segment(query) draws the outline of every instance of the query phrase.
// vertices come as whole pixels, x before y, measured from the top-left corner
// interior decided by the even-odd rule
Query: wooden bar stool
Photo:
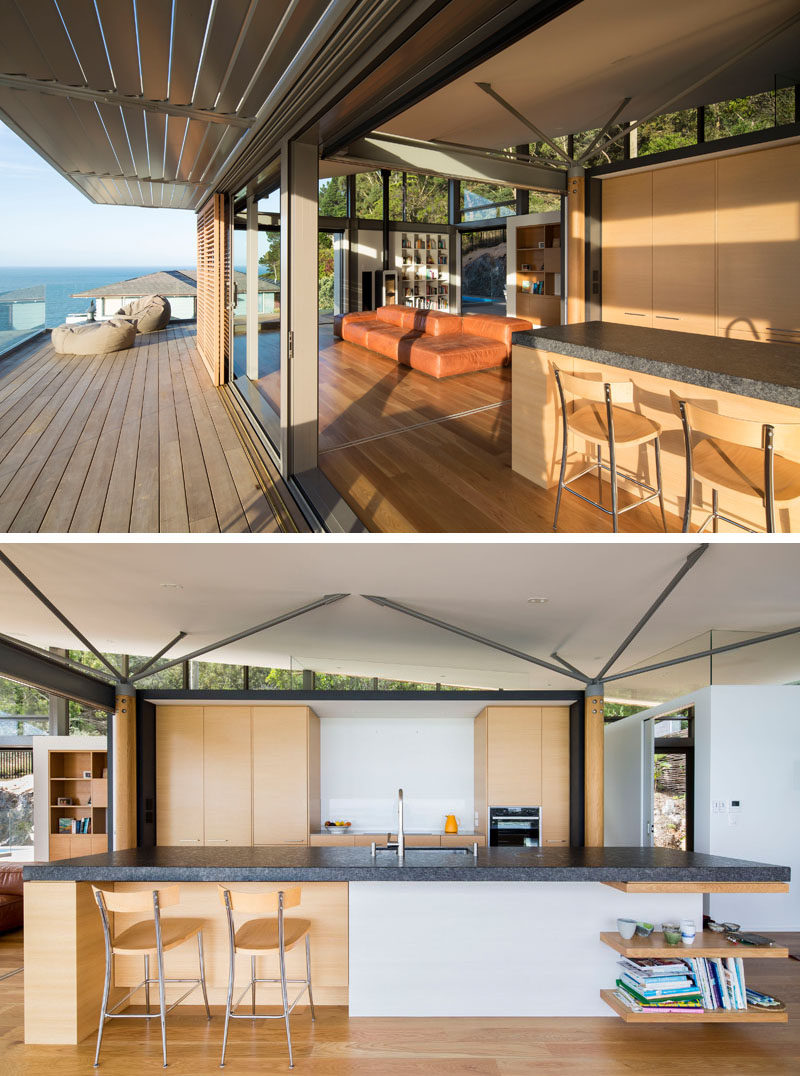
[[[161,909],[179,904],[179,885],[173,885],[158,890],[129,892],[107,891],[92,887],[101,914],[105,941],[105,978],[94,1067],[98,1067],[105,1020],[110,1019],[149,1019],[159,1016],[161,1024],[163,1066],[167,1068],[166,1016],[196,988],[201,987],[208,1020],[211,1018],[206,989],[202,933],[203,921],[197,919],[161,918]],[[109,1010],[108,1001],[114,956],[142,955],[144,962],[144,979]],[[164,978],[164,953],[195,937],[197,938],[200,976],[196,979]],[[117,913],[151,913],[148,918],[129,927],[112,937],[108,912]],[[116,1010],[143,987],[145,991],[145,1014],[120,1013]],[[192,983],[191,987],[167,1009],[165,998],[165,986],[169,983]],[[157,1013],[150,1012],[150,983],[157,983],[159,990],[159,1009]],[[157,978],[150,978],[149,961],[154,954],[157,962]]]
[[[224,1067],[230,1019],[284,1019],[289,1053],[289,1068],[293,1068],[293,1059],[289,1016],[307,989],[312,1021],[315,1017],[311,980],[310,933],[311,924],[309,920],[284,917],[284,909],[299,906],[301,902],[301,886],[284,891],[261,893],[234,891],[218,886],[220,898],[226,909],[229,933],[230,968],[222,1051],[220,1067]],[[280,983],[282,995],[282,1013],[256,1015],[256,983]],[[307,974],[305,979],[286,979],[285,953],[304,939],[305,945]],[[251,955],[251,977],[239,998],[233,1003],[235,957],[237,953]],[[256,957],[277,951],[279,966],[279,978],[256,978]],[[249,990],[251,994],[251,1011],[249,1015],[235,1013],[236,1009]],[[261,917],[246,921],[236,930],[234,922],[234,913],[242,913]],[[289,1005],[287,984],[302,984],[302,988]],[[264,917],[266,913],[277,912],[277,916]]]
[[[562,494],[565,490],[612,517],[614,533],[618,531],[618,519],[621,514],[658,498],[665,532],[667,530],[662,487],[660,444],[661,426],[650,419],[618,404],[633,404],[633,382],[629,380],[609,382],[593,381],[586,377],[566,373],[551,362],[550,367],[554,375],[559,394],[562,420],[562,442],[561,465],[553,527],[556,531]],[[617,468],[616,447],[622,445],[627,446],[645,445],[652,441],[654,445],[657,486],[652,486]],[[569,429],[588,443],[596,445],[597,460],[565,482]],[[593,471],[597,471],[600,495],[602,499],[602,475],[605,470],[611,476],[611,510],[571,488],[571,483]],[[630,482],[651,494],[622,509],[618,507],[618,480]],[[602,450],[604,444],[609,449],[609,464],[603,463]],[[572,397],[568,405],[566,392]]]
[[[766,424],[757,420],[728,417],[711,411],[704,406],[681,399],[671,390],[672,405],[683,424],[686,458],[686,487],[683,532],[689,532],[695,475],[712,486],[712,510],[697,531],[701,534],[710,522],[717,533],[719,519],[750,533],[755,533],[751,528],[719,512],[718,489],[722,488],[759,499],[764,504],[767,533],[775,532],[775,506],[788,504],[800,497],[800,424]],[[787,453],[796,458],[787,458]]]

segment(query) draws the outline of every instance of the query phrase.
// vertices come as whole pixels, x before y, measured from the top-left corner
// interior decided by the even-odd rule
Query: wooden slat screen
[[[224,383],[228,351],[229,329],[229,313],[227,298],[230,279],[230,257],[227,240],[225,195],[215,194],[198,210],[197,223],[197,347],[215,386]]]

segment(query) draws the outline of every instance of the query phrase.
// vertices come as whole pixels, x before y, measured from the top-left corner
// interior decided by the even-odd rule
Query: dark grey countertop
[[[512,340],[515,345],[529,347],[708,388],[800,408],[800,347],[788,344],[774,344],[594,321],[571,325],[547,327],[513,333]]]
[[[789,881],[791,868],[668,849],[627,847],[607,848],[480,848],[476,859],[470,852],[460,854],[441,850],[408,850],[402,868],[393,852],[380,852],[373,862],[369,848],[269,847],[191,847],[136,849],[24,866],[24,880],[110,881],[568,881]]]

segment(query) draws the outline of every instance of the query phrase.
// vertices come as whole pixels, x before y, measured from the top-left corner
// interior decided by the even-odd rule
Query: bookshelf
[[[542,325],[557,325],[561,323],[562,273],[562,239],[561,222],[525,226],[516,228],[515,270],[516,315],[529,318]]]
[[[108,851],[107,829],[108,783],[107,773],[108,759],[107,750],[67,749],[48,751],[48,771],[49,857],[51,861]],[[61,819],[76,823],[78,829],[81,820],[88,819],[86,832],[61,832]],[[58,799],[70,799],[71,804],[59,804]]]
[[[730,957],[779,959],[789,957],[788,948],[781,946],[748,946],[731,944],[718,934],[710,931],[702,931],[697,933],[695,941],[691,946],[670,946],[665,943],[660,933],[654,933],[645,938],[635,936],[631,940],[624,939],[616,932],[600,932],[600,941],[628,959],[664,958],[680,959],[685,957],[712,958]],[[602,999],[621,1019],[628,1023],[761,1023],[788,1023],[788,1015],[786,1009],[776,1011],[749,1006],[746,1010],[730,1010],[716,1009],[711,1011],[676,1013],[635,1012],[616,998],[614,989],[604,989],[599,992]]]
[[[405,305],[450,312],[450,251],[449,236],[445,233],[432,233],[412,231],[404,231],[399,233],[399,251],[396,260],[400,273],[400,280],[398,301]]]

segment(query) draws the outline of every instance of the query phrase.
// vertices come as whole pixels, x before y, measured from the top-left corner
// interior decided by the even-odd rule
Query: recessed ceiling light
[[[543,604],[548,603],[549,599],[545,597],[530,597],[526,600],[530,604]]]
[[[171,589],[175,590],[179,589],[183,589],[183,585],[175,583],[161,583],[160,587],[164,589]]]

